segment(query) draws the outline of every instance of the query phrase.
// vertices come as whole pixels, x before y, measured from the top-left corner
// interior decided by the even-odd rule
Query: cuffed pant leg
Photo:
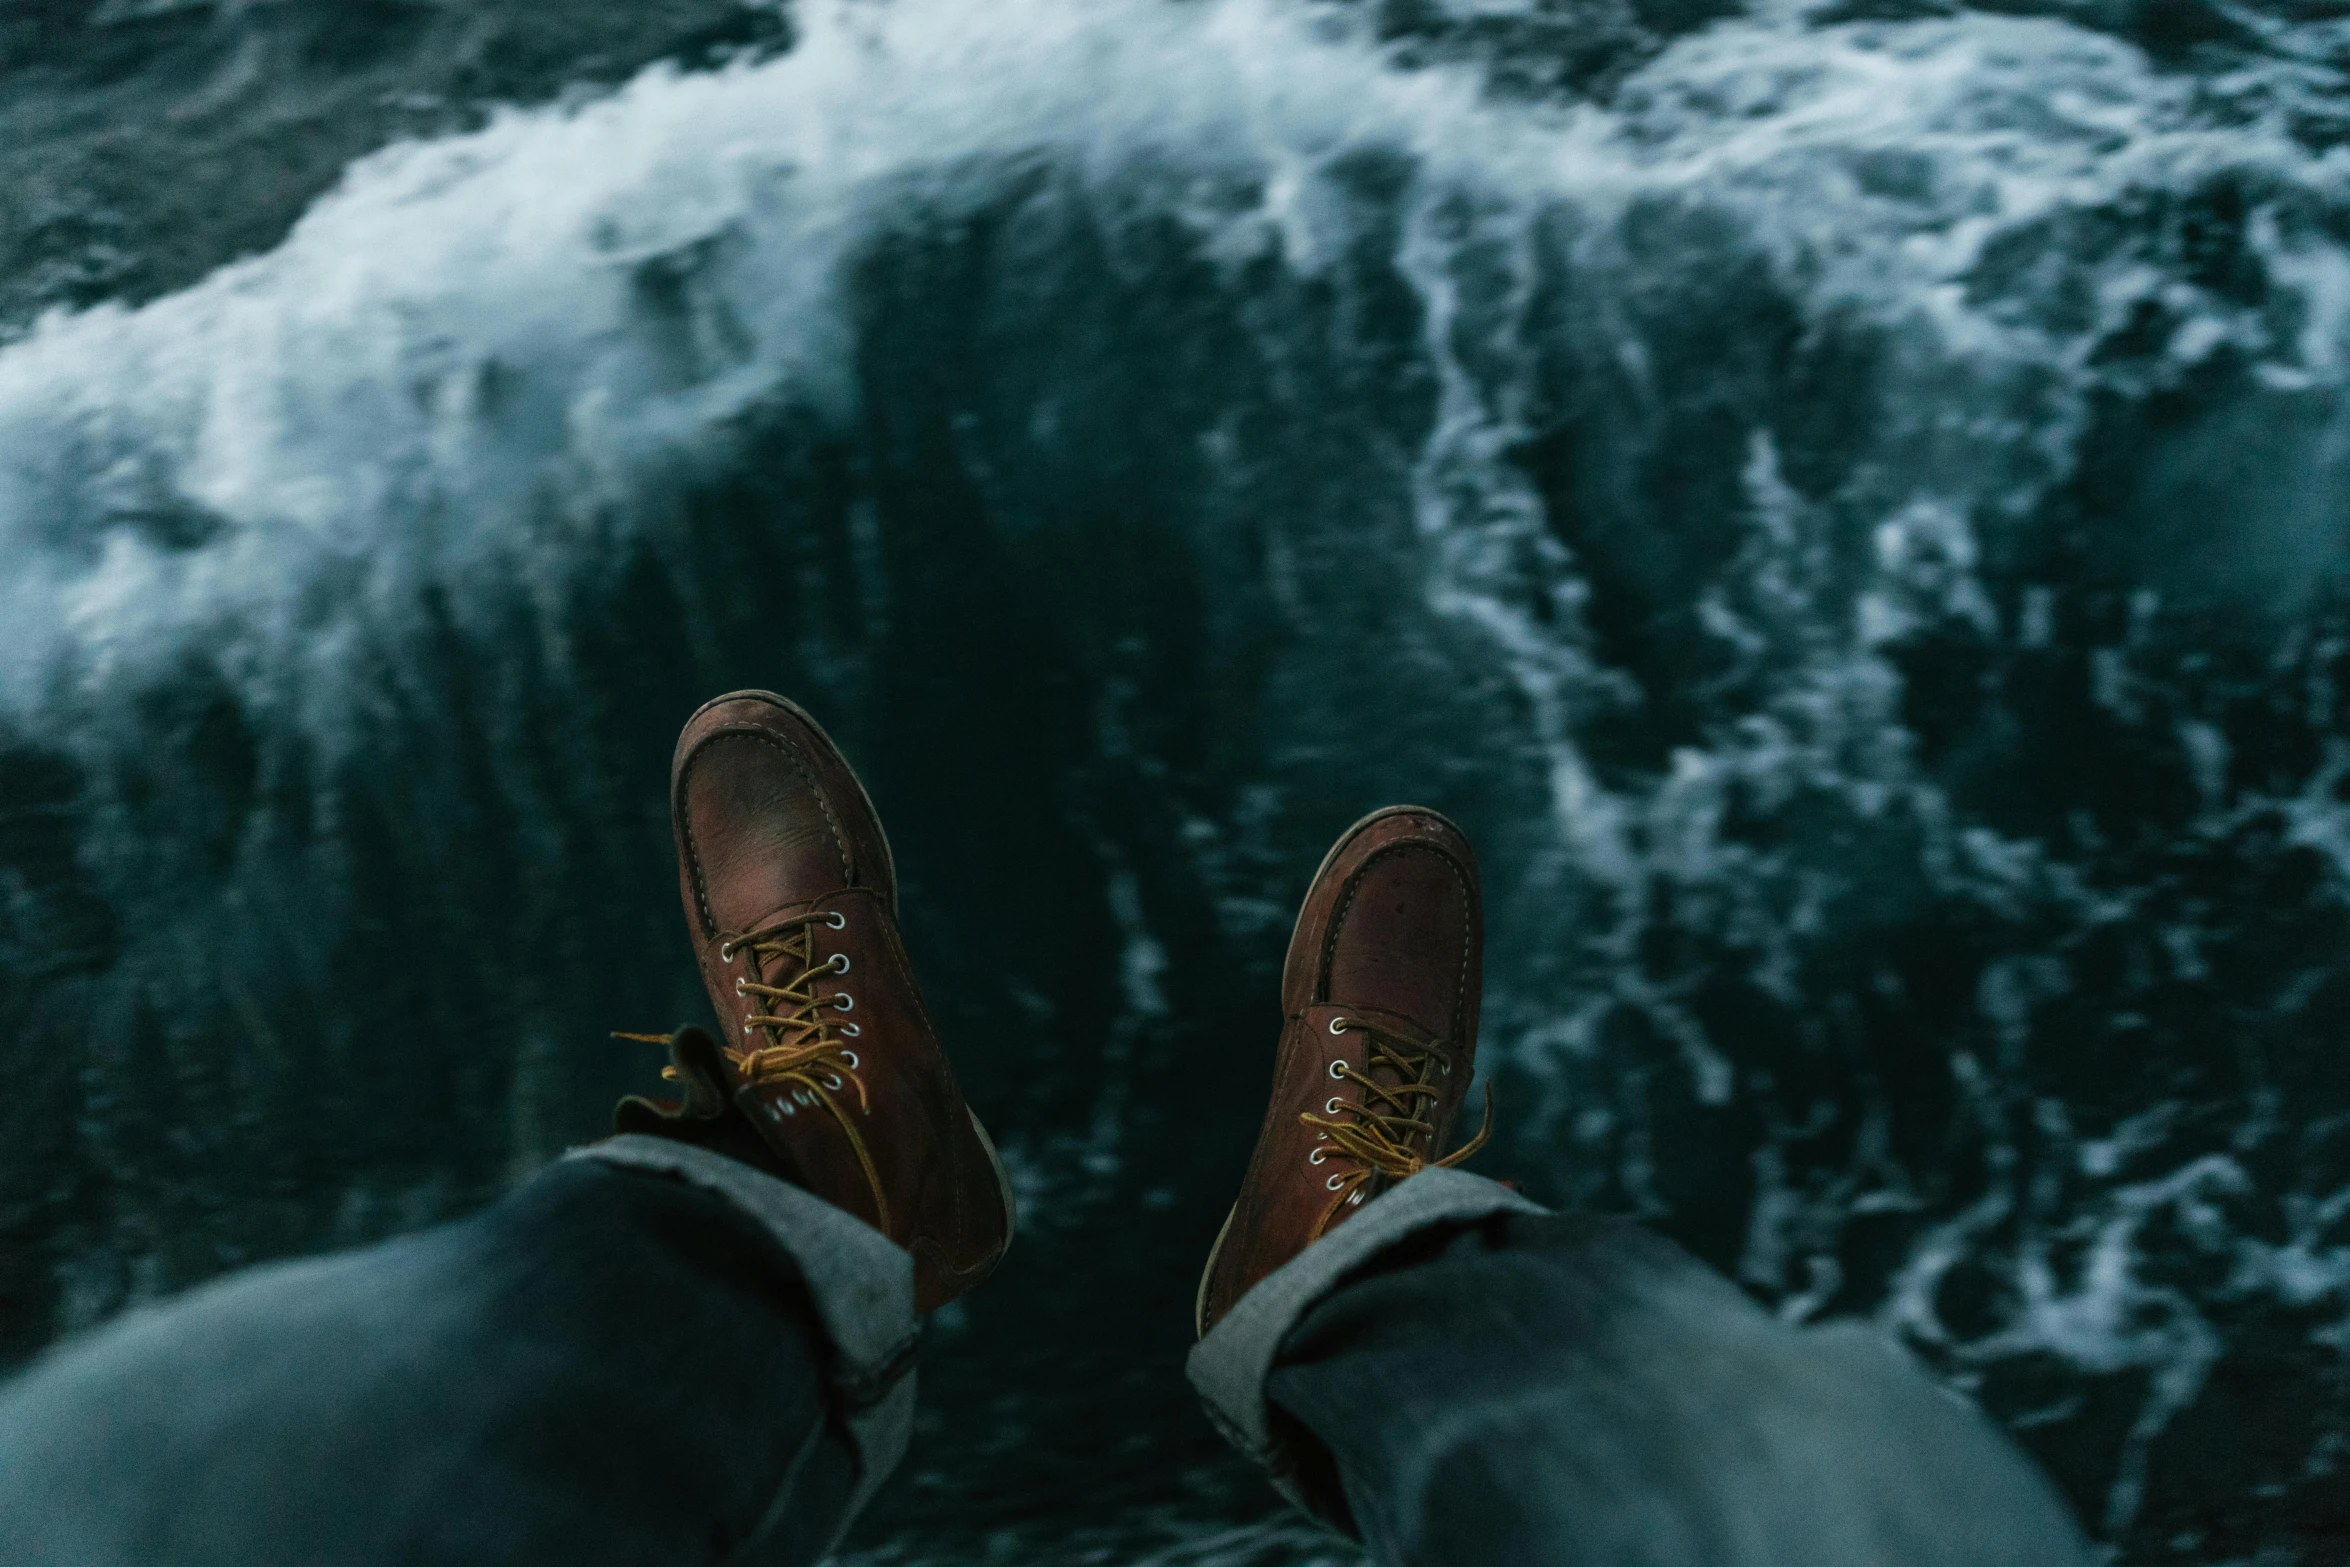
[[[1421,1197],[1422,1210],[1456,1209],[1427,1223],[1380,1212],[1428,1177],[1405,1182],[1289,1266],[1385,1216],[1385,1228],[1354,1238],[1355,1259],[1257,1328],[1279,1334],[1255,1402],[1266,1462],[1307,1510],[1363,1540],[1384,1567],[1493,1567],[1552,1562],[1587,1567],[2077,1567],[2088,1559],[2079,1531],[2043,1476],[1973,1408],[1936,1387],[1892,1341],[1857,1325],[1803,1331],[1778,1322],[1673,1245],[1628,1224],[1552,1217],[1514,1198],[1475,1215],[1477,1178],[1445,1172],[1444,1191]],[[1208,1390],[1223,1346],[1212,1333],[1195,1357],[1194,1376]]]
[[[820,1559],[902,1449],[911,1398],[911,1264],[872,1230],[830,1234],[833,1209],[754,1172],[678,1144],[679,1159],[621,1138],[544,1172],[508,1198],[468,1220],[347,1254],[250,1270],[60,1347],[0,1392],[0,1539],[22,1567],[253,1567],[573,1561],[800,1564]],[[831,1318],[862,1311],[870,1318],[843,1339]]]

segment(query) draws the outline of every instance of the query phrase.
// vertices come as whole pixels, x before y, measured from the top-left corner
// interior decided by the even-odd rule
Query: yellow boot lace
[[[876,1204],[877,1228],[890,1231],[890,1209],[875,1163],[861,1132],[840,1097],[853,1088],[860,1114],[870,1114],[870,1099],[859,1071],[861,1060],[848,1040],[861,1036],[861,1025],[841,1021],[838,1014],[854,1008],[854,997],[845,991],[822,997],[813,989],[821,976],[847,973],[851,962],[845,952],[820,960],[815,950],[818,928],[845,929],[846,917],[838,912],[816,912],[787,918],[721,943],[719,957],[730,966],[738,954],[747,955],[750,974],[736,977],[735,994],[759,999],[762,1009],[743,1020],[743,1036],[764,1036],[765,1043],[729,1043],[721,1047],[744,1086],[789,1085],[789,1096],[775,1104],[779,1116],[795,1114],[794,1106],[823,1106],[838,1122],[856,1155]],[[673,1065],[662,1070],[673,1081],[680,1075]]]
[[[1492,1085],[1486,1084],[1484,1124],[1473,1139],[1451,1154],[1431,1161],[1414,1146],[1421,1137],[1433,1138],[1435,1127],[1425,1114],[1446,1090],[1426,1079],[1432,1063],[1442,1076],[1451,1073],[1450,1059],[1357,1018],[1334,1017],[1328,1025],[1333,1035],[1357,1030],[1370,1037],[1368,1066],[1360,1072],[1341,1060],[1332,1063],[1328,1073],[1334,1080],[1360,1082],[1364,1091],[1361,1103],[1347,1103],[1333,1096],[1322,1114],[1302,1112],[1300,1122],[1320,1129],[1310,1163],[1319,1166],[1333,1153],[1352,1162],[1354,1167],[1330,1174],[1324,1184],[1334,1195],[1313,1228],[1312,1238],[1320,1238],[1342,1207],[1362,1203],[1374,1178],[1402,1180],[1424,1169],[1457,1167],[1490,1139],[1493,1113]],[[1369,1075],[1384,1066],[1397,1080],[1390,1086]]]

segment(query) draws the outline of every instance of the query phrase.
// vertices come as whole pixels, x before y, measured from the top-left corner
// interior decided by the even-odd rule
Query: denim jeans
[[[19,1567],[268,1567],[590,1561],[801,1565],[823,1557],[903,1453],[914,1396],[911,1266],[883,1237],[799,1191],[698,1149],[631,1136],[582,1150],[471,1219],[348,1254],[250,1270],[53,1350],[0,1394],[0,1540]],[[1194,1352],[1190,1368],[1214,1419],[1295,1501],[1391,1566],[1558,1563],[1687,1567],[2082,1563],[2086,1547],[2045,1481],[1990,1425],[1866,1331],[1788,1329],[1670,1245],[1627,1226],[1557,1218],[1474,1176],[1432,1171],[1401,1185],[1250,1293]]]

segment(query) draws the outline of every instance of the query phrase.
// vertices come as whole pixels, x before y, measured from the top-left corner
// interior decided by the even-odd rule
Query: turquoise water
[[[13,1092],[0,1154],[0,1320],[16,1350],[244,1260],[376,1236],[466,1209],[598,1124],[653,1063],[603,1036],[696,1015],[662,817],[669,739],[702,695],[763,684],[806,701],[864,768],[898,846],[913,957],[1033,1220],[1012,1267],[935,1332],[924,1434],[857,1560],[1241,1564],[1324,1560],[1221,1453],[1179,1382],[1190,1286],[1254,1132],[1289,913],[1328,838],[1370,805],[1417,798],[1462,819],[1485,855],[1491,947],[1483,1047],[1503,1134],[1479,1166],[1554,1199],[1647,1216],[1792,1318],[1871,1317],[2013,1428],[2127,1562],[2340,1560],[2350,1259],[2349,963],[2350,635],[2350,163],[2342,145],[2341,24],[2273,11],[1758,7],[1742,12],[904,0],[802,9],[780,42],[366,156],[272,248],[155,298],[51,312],[0,351],[0,1004]]]

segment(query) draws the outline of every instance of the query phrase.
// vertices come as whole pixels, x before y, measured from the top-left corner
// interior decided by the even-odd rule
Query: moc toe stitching
[[[1467,906],[1475,905],[1477,890],[1474,877],[1458,858],[1436,845],[1422,841],[1405,841],[1375,849],[1350,875],[1335,906],[1324,937],[1315,988],[1319,1001],[1331,1003],[1330,978],[1348,915],[1369,874],[1382,860],[1410,854],[1426,854],[1439,860],[1451,874]],[[1475,955],[1476,923],[1472,917],[1461,921],[1461,950],[1454,981],[1449,1036],[1456,1045],[1465,1023],[1468,971]]]
[[[716,744],[731,739],[749,740],[776,750],[812,793],[822,811],[841,865],[843,887],[853,884],[853,869],[845,831],[817,774],[798,744],[786,736],[760,726],[745,724],[719,729],[700,739],[679,765],[673,791],[673,811],[678,824],[705,937],[717,935],[719,929],[708,900],[707,881],[687,799],[693,769]]]

